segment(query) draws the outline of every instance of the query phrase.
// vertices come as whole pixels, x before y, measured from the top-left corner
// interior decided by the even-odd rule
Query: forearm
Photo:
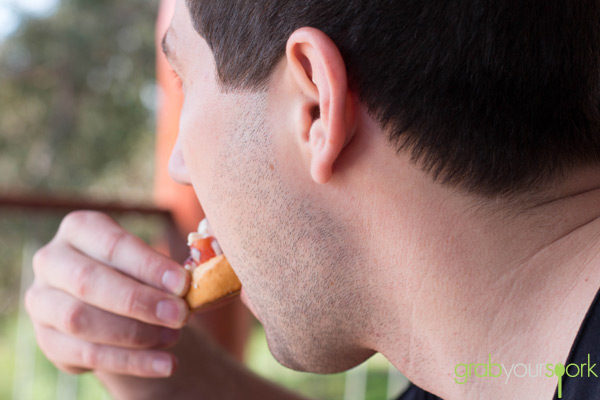
[[[97,377],[101,380],[115,399],[122,400],[166,398],[171,400],[199,398],[208,400],[217,399],[270,399],[299,400],[303,398],[258,376],[230,357],[216,346],[211,344],[200,331],[192,326],[184,328],[181,340],[173,350],[178,358],[179,364],[175,372],[170,378],[162,379],[147,379],[100,373],[96,373]]]

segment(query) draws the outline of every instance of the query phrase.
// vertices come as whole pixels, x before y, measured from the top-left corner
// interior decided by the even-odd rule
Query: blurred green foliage
[[[38,190],[66,193],[86,193],[102,198],[143,199],[151,190],[155,87],[154,23],[158,4],[156,0],[103,1],[81,0],[62,0],[56,12],[48,18],[24,20],[17,32],[0,44],[0,184],[0,190]]]
[[[130,0],[126,2],[113,0],[61,0],[54,14],[39,20],[25,14],[16,32],[0,42],[0,193],[52,193],[67,196],[79,195],[101,200],[120,200],[137,203],[149,203],[152,191],[154,139],[155,75],[154,27],[159,0]],[[45,244],[52,238],[62,218],[60,214],[23,212],[5,209],[0,211],[0,371],[0,399],[11,398],[18,361],[15,357],[21,267],[30,269],[24,251],[30,243]],[[35,399],[56,399],[57,370],[36,349],[33,394]],[[160,221],[133,215],[118,219],[126,228],[149,241],[160,231]],[[78,380],[77,388],[82,399],[100,398],[99,383],[89,374]],[[25,333],[31,333],[31,324],[25,321]]]
[[[19,290],[23,252],[27,241],[32,241],[38,243],[45,243],[50,240],[60,221],[57,216],[48,215],[44,218],[24,212],[0,212],[0,329],[4,321],[3,317],[15,312],[19,301]]]
[[[64,195],[85,195],[98,199],[117,199],[138,202],[146,202],[152,190],[154,131],[154,24],[158,4],[157,0],[104,1],[62,0],[55,13],[46,18],[36,19],[24,15],[18,30],[0,43],[0,192],[57,193]],[[0,398],[9,398],[14,360],[13,347],[19,296],[20,280],[24,249],[27,243],[46,243],[53,237],[62,215],[0,210],[0,344],[0,356],[4,381],[0,386]],[[38,354],[36,366],[44,371],[36,376],[37,387],[48,389],[42,381],[54,381],[56,371]],[[131,229],[143,235],[144,229],[137,229],[134,222]]]

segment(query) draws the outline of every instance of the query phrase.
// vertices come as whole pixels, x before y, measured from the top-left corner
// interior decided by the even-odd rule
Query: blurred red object
[[[156,35],[157,51],[157,77],[160,93],[157,122],[154,198],[155,203],[158,207],[171,210],[173,216],[182,236],[186,237],[188,232],[196,231],[197,225],[204,215],[192,188],[178,184],[171,179],[168,173],[168,163],[171,151],[176,141],[178,132],[180,111],[183,103],[183,94],[177,86],[170,67],[160,48],[160,42],[170,23],[174,10],[175,0],[163,0],[160,6],[157,23]]]
[[[160,43],[170,23],[174,10],[176,0],[162,0],[160,6],[156,28],[157,62],[157,78],[160,91],[157,126],[154,192],[154,200],[157,207],[171,211],[179,236],[169,238],[169,245],[171,256],[178,261],[183,261],[187,256],[188,250],[185,239],[188,233],[196,231],[198,223],[205,216],[192,188],[178,184],[171,179],[168,173],[168,163],[171,151],[176,141],[179,128],[179,117],[183,102],[183,94],[177,85],[171,69],[161,49]],[[250,329],[251,315],[238,299],[237,300],[217,310],[208,312],[203,315],[207,331],[212,335],[219,344],[238,359],[242,359],[246,340]]]

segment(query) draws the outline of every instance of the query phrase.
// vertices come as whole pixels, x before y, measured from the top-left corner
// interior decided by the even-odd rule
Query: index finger
[[[93,211],[77,211],[66,216],[61,225],[59,232],[71,246],[100,262],[108,265],[142,282],[159,289],[165,289],[178,296],[184,295],[188,290],[190,278],[189,273],[179,264],[153,249],[140,239],[126,231],[114,220],[106,214]]]

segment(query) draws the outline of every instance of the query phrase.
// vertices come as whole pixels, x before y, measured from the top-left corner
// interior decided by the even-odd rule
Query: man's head
[[[599,161],[600,39],[597,4],[532,3],[472,5],[422,2],[236,1],[180,1],[166,42],[172,65],[182,78],[185,95],[178,146],[173,159],[173,175],[192,183],[220,242],[240,278],[264,326],[273,354],[284,364],[299,369],[330,373],[351,367],[371,355],[377,335],[387,329],[380,310],[389,309],[392,290],[399,307],[422,287],[412,266],[418,264],[423,246],[435,247],[439,238],[422,228],[436,223],[428,208],[442,215],[453,198],[434,189],[442,182],[486,196],[522,192],[529,185],[544,183],[567,167]],[[379,263],[400,248],[403,254],[391,265]]]
[[[284,56],[286,42],[294,30],[305,26],[314,27],[326,33],[340,49],[347,69],[349,86],[382,126],[397,149],[410,149],[414,158],[439,179],[490,196],[532,189],[532,185],[543,185],[565,169],[584,163],[600,162],[600,11],[598,1],[479,1],[455,2],[439,1],[349,0],[345,1],[297,0],[230,1],[225,4],[216,0],[188,0],[196,30],[204,36],[214,52],[220,79],[226,88],[264,89],[275,67]]]

